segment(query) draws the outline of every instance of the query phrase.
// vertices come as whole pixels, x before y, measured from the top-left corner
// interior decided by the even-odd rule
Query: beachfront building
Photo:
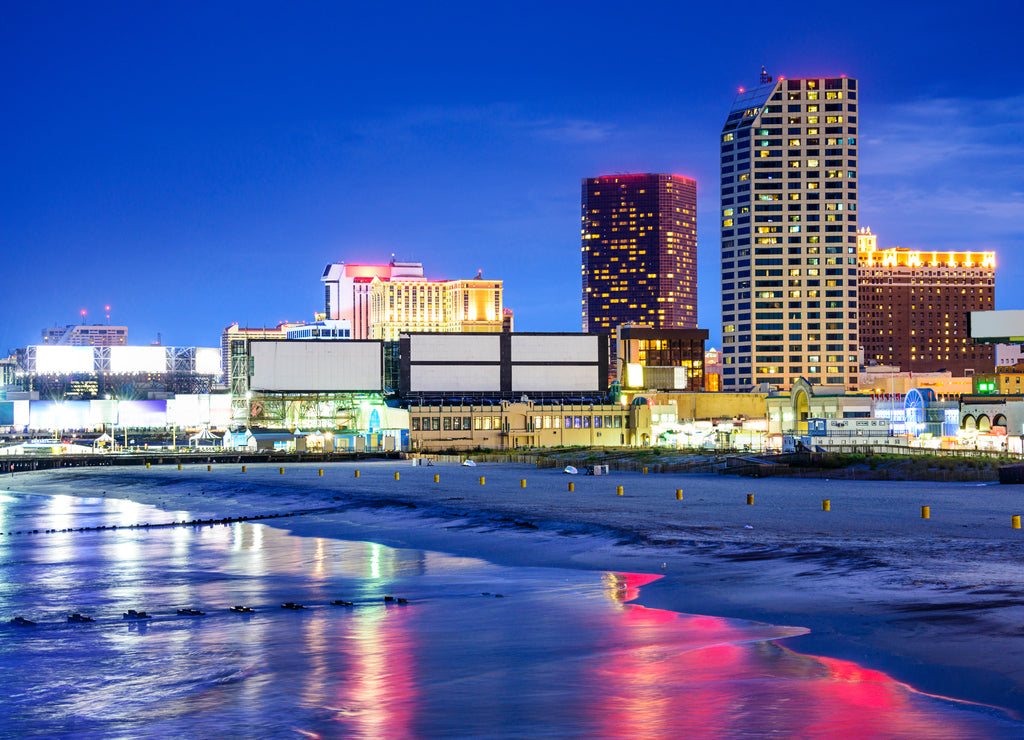
[[[929,388],[941,398],[955,398],[972,392],[973,386],[971,377],[955,377],[951,371],[919,372],[905,371],[896,366],[886,365],[869,365],[861,366],[858,378],[858,389],[876,396],[889,395],[904,395],[913,388]]]
[[[616,376],[622,388],[637,389],[684,390],[699,391],[705,388],[704,371],[705,353],[704,349],[708,336],[708,331],[699,329],[659,329],[649,326],[629,325],[617,326],[615,333]]]
[[[248,371],[248,340],[261,339],[283,340],[287,338],[287,331],[302,324],[295,322],[283,322],[273,327],[242,327],[235,321],[222,331],[221,344],[221,358],[224,378],[228,389],[237,399],[245,396],[245,381]]]
[[[190,347],[107,345],[33,345],[19,351],[15,382],[23,391],[38,393],[38,397],[51,400],[76,399],[125,399],[166,398],[178,393],[210,393],[221,376],[221,358],[218,348]]]
[[[407,408],[410,418],[409,444],[412,451],[433,451],[485,449],[504,450],[531,447],[583,446],[629,446],[650,444],[650,428],[636,423],[636,414],[618,404],[602,403],[560,403],[500,401],[496,404],[410,404]]]
[[[766,404],[769,434],[784,435],[806,435],[808,431],[808,419],[832,419],[869,418],[873,416],[873,402],[870,395],[849,393],[841,386],[816,385],[803,378],[797,378],[788,392],[780,392],[767,398]]]
[[[384,343],[372,340],[270,340],[251,339],[246,342],[244,362],[245,373],[232,394],[233,419],[236,426],[329,432],[338,440],[337,448],[342,448],[341,440],[356,435],[363,435],[365,449],[384,449],[385,437],[395,437],[402,440],[408,427],[407,415],[399,409],[392,409],[385,403],[383,387]]]
[[[721,283],[723,346],[722,390],[746,390],[761,384],[787,390],[802,376],[811,384],[856,389],[858,368],[857,258],[858,88],[855,78],[831,77],[775,80],[762,71],[759,86],[738,93],[723,127],[720,144]]]
[[[995,252],[945,252],[898,248],[877,249],[877,235],[864,227],[857,235],[858,256],[859,336],[866,364],[894,365],[905,371],[920,373],[946,370],[960,376],[991,372],[995,365],[994,345],[975,343],[970,330],[971,311],[988,311],[994,308]]]

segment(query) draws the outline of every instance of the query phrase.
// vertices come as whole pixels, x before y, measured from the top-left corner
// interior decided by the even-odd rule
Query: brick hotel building
[[[860,338],[866,364],[895,365],[905,372],[949,371],[956,377],[978,373],[992,373],[995,367],[994,345],[975,344],[970,335],[969,312],[994,310],[995,252],[941,252],[897,248],[877,249],[877,237],[865,228],[858,233]]]
[[[786,390],[801,376],[812,382],[857,388],[858,364],[857,213],[857,80],[844,77],[773,80],[762,71],[760,86],[737,95],[721,134],[721,185],[722,391],[746,390],[763,382]]]

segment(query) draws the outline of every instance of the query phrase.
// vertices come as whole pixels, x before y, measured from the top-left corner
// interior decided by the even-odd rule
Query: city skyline
[[[721,122],[740,86],[754,87],[762,64],[773,76],[849,75],[867,90],[859,152],[860,225],[871,227],[884,247],[997,252],[997,284],[1012,284],[1024,277],[1021,243],[1024,84],[1015,75],[1009,24],[990,21],[1014,12],[1009,2],[974,18],[938,5],[924,19],[917,10],[867,3],[845,13],[840,24],[794,7],[782,39],[752,36],[739,43],[715,11],[668,8],[655,28],[648,18],[566,6],[495,23],[457,8],[444,15],[407,5],[399,20],[373,9],[275,11],[269,4],[248,6],[245,14],[185,5],[172,18],[153,8],[69,9],[58,14],[28,7],[9,12],[2,53],[12,113],[2,122],[8,168],[1,214],[8,281],[3,294],[0,351],[37,342],[47,326],[103,321],[127,326],[132,343],[211,346],[232,321],[251,326],[312,319],[322,302],[322,265],[410,260],[428,264],[431,279],[486,278],[501,280],[519,331],[579,330],[579,179],[617,172],[672,172],[696,179],[698,188],[698,326],[711,332],[709,346],[720,347],[718,145]],[[677,27],[685,19],[693,58],[680,67]],[[997,308],[1016,308],[1014,291],[997,291]]]

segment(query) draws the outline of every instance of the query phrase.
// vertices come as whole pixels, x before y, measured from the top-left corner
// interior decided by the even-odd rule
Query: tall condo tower
[[[856,387],[858,370],[857,197],[857,80],[845,77],[772,80],[762,69],[760,86],[737,95],[721,134],[721,230],[723,347],[722,390],[745,390],[763,382],[786,390],[801,376],[811,383]]]
[[[693,329],[697,327],[696,181],[679,175],[661,174],[631,174],[587,178],[582,181],[582,327],[585,332],[614,334],[617,327],[628,323],[646,325],[661,329]]]

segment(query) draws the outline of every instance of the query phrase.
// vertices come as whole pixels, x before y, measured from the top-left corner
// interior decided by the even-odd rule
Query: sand
[[[409,461],[365,462],[327,465],[267,465],[231,465],[137,468],[82,468],[18,474],[0,479],[0,487],[28,493],[121,497],[199,519],[304,511],[312,513],[265,522],[303,535],[372,540],[388,546],[427,549],[479,557],[498,563],[654,573],[666,576],[642,589],[640,603],[681,612],[748,619],[811,629],[807,636],[786,639],[785,646],[799,652],[854,661],[884,672],[924,692],[1024,712],[1024,530],[1011,529],[1011,516],[1024,513],[1024,485],[824,481],[617,473],[606,476],[572,476],[522,465],[491,464],[414,467]],[[921,506],[930,506],[930,519],[921,518]],[[822,511],[822,499],[829,499],[831,511]]]

